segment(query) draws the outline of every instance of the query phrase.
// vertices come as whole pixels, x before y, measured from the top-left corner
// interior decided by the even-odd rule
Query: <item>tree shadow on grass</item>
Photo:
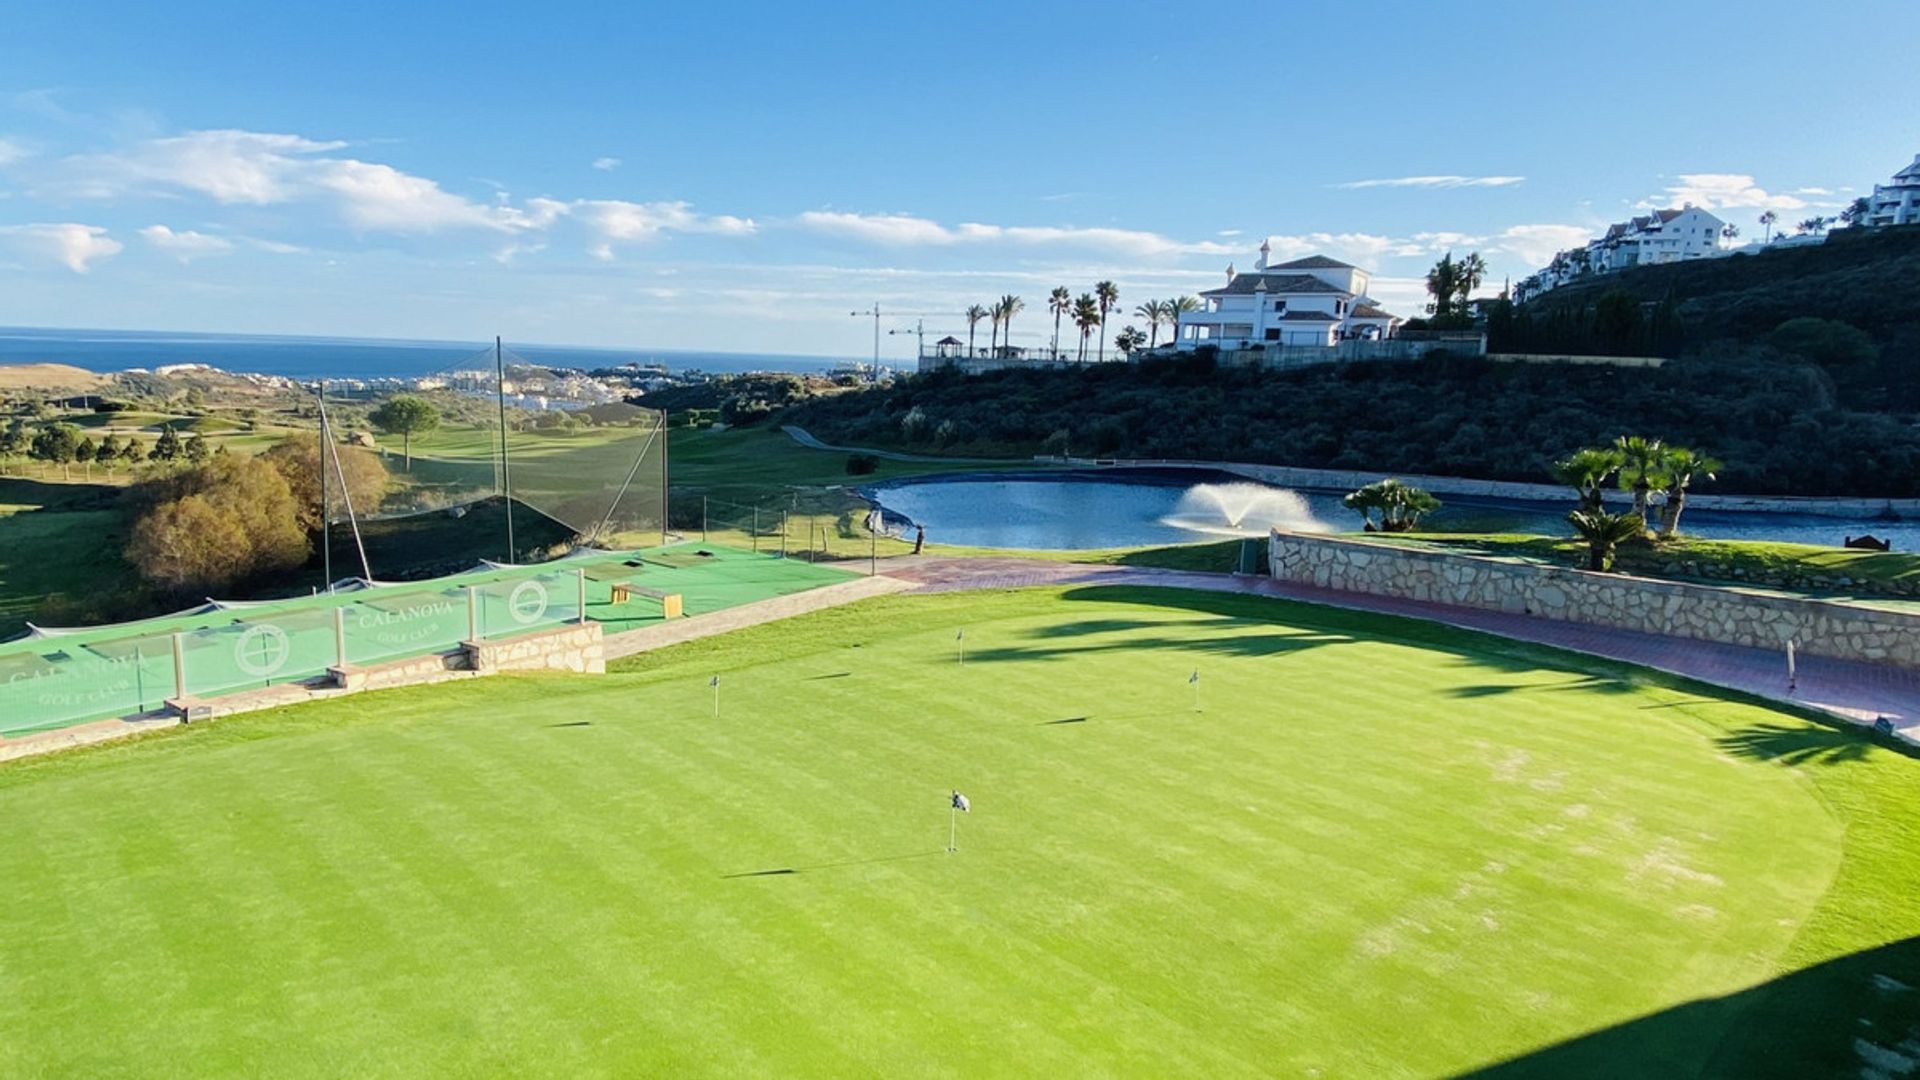
[[[1631,681],[1594,675],[1586,675],[1555,683],[1486,683],[1454,687],[1444,691],[1448,696],[1459,698],[1480,698],[1520,692],[1593,692],[1611,694],[1631,693],[1637,688]],[[1490,662],[1487,666],[1508,667],[1509,665]]]
[[[1722,749],[1739,756],[1791,765],[1814,764],[1840,764],[1865,759],[1876,744],[1863,732],[1854,732],[1816,726],[1791,726],[1779,724],[1758,724],[1724,734],[1716,739],[1716,744]]]
[[[1502,1062],[1459,1074],[1489,1080],[1527,1080],[1531,1078],[1717,1076],[1741,1078],[1896,1075],[1920,1061],[1920,973],[1920,938],[1911,937],[1786,974],[1731,995],[1693,1001],[1570,1039]]]

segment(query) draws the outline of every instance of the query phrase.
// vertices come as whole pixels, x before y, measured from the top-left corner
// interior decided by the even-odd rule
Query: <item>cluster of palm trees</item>
[[[1405,484],[1397,479],[1389,478],[1367,484],[1343,497],[1343,505],[1363,514],[1365,532],[1411,532],[1416,530],[1422,517],[1439,509],[1441,501],[1423,489]]]
[[[1427,291],[1433,298],[1427,309],[1437,320],[1444,320],[1456,312],[1465,314],[1471,293],[1482,284],[1488,269],[1484,259],[1475,251],[1457,260],[1448,252],[1429,271],[1426,278]]]
[[[1092,343],[1096,359],[1104,360],[1107,323],[1120,302],[1120,290],[1112,280],[1102,280],[1076,298],[1067,286],[1054,287],[1048,296],[1047,309],[1054,321],[1052,353],[1059,356],[1062,319],[1071,323],[1079,332],[1078,360],[1085,361]],[[1130,326],[1121,331],[1114,341],[1124,351],[1157,345],[1160,326],[1176,327],[1181,314],[1200,310],[1200,301],[1191,295],[1171,299],[1149,301],[1136,307],[1134,314],[1148,323],[1151,333],[1145,334]],[[974,355],[978,322],[990,321],[990,355],[997,355],[1003,343],[1010,345],[1012,319],[1026,307],[1022,298],[1009,293],[989,305],[972,305],[963,312],[968,324],[968,355]]]
[[[1567,519],[1589,548],[1589,568],[1598,571],[1610,570],[1618,543],[1648,535],[1648,523],[1653,520],[1652,496],[1657,490],[1665,496],[1659,511],[1659,538],[1675,538],[1691,485],[1697,479],[1713,480],[1723,463],[1689,448],[1665,445],[1660,439],[1640,436],[1620,436],[1610,446],[1581,448],[1551,466],[1554,479],[1576,490],[1581,505]],[[1616,514],[1604,509],[1603,494],[1611,484],[1632,494],[1632,512]]]

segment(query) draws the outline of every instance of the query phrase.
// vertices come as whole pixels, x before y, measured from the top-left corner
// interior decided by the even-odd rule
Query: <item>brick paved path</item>
[[[1886,716],[1904,740],[1920,744],[1920,670],[1801,655],[1798,659],[1798,686],[1788,695],[1783,655],[1772,651],[1511,614],[1317,588],[1263,578],[1115,566],[1085,565],[1014,558],[898,558],[881,560],[882,574],[916,583],[923,592],[1071,584],[1156,585],[1269,596],[1422,619],[1637,664],[1775,700],[1788,701],[1856,722],[1867,723]]]

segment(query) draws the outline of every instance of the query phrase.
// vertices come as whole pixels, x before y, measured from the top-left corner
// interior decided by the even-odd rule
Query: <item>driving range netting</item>
[[[470,617],[484,640],[509,637],[577,621],[583,582],[587,616],[611,633],[661,622],[665,595],[681,596],[685,615],[699,615],[850,579],[850,571],[804,561],[691,542],[624,552],[584,553],[536,566],[492,566],[444,578],[273,602],[204,605],[191,611],[129,624],[69,630],[50,630],[0,645],[0,739],[156,710],[176,694],[174,642],[178,634],[188,696],[204,698],[318,678],[343,659],[355,667],[455,649],[470,636]]]

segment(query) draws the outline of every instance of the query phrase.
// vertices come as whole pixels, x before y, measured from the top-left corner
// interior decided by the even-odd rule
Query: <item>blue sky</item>
[[[1400,314],[1416,314],[1420,275],[1441,251],[1481,250],[1498,277],[1518,277],[1585,233],[1646,206],[1697,202],[1753,233],[1763,207],[1791,221],[1841,205],[1920,153],[1914,74],[1920,27],[1911,3],[1861,2],[1831,16],[1803,3],[1301,3],[1247,5],[1100,4],[570,5],[407,10],[408,5],[46,4],[14,8],[0,37],[0,324],[461,339],[851,355],[870,349],[871,325],[848,317],[856,307],[925,314],[928,331],[965,333],[959,310],[1012,291],[1028,301],[1015,341],[1044,340],[1046,291],[1115,279],[1124,305],[1214,286],[1271,236],[1278,256],[1324,252],[1376,270],[1375,297]]]

